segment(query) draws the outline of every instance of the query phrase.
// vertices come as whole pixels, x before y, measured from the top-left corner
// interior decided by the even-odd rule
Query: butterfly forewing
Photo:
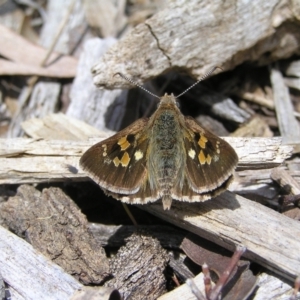
[[[145,136],[145,127],[147,123],[147,119],[139,119],[128,127],[109,138],[93,146],[84,153],[80,160],[80,165],[89,175],[92,179],[98,183],[101,187],[114,193],[132,194],[137,192],[145,179],[147,172],[145,164],[145,160],[148,144],[148,140]]]
[[[186,171],[185,171],[190,187],[197,193],[202,194],[210,192],[223,186],[223,183],[227,181],[231,176],[238,161],[238,158],[233,148],[226,142],[208,131],[203,129],[192,117],[185,117],[187,131],[185,140],[186,158]],[[220,192],[225,189],[223,188]]]

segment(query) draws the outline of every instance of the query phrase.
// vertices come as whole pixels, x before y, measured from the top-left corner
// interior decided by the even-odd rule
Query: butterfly
[[[150,118],[141,118],[114,135],[94,145],[84,153],[80,160],[80,166],[107,194],[125,203],[138,204],[144,204],[162,199],[163,209],[170,209],[173,199],[181,201],[194,202],[206,200],[214,197],[226,190],[233,178],[233,173],[238,162],[238,157],[234,149],[225,141],[202,127],[194,118],[183,115],[179,109],[174,95],[165,94],[160,100],[158,108]]]

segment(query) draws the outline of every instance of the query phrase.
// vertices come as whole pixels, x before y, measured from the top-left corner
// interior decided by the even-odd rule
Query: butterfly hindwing
[[[103,188],[114,193],[129,194],[135,194],[143,183],[147,173],[146,166],[146,154],[149,142],[145,133],[145,127],[148,120],[145,118],[138,120],[126,128],[109,138],[93,146],[85,152],[80,161],[81,166],[90,176],[95,181]]]
[[[141,186],[137,193],[133,194],[122,194],[114,193],[107,191],[105,191],[106,194],[115,198],[116,199],[120,200],[123,202],[131,204],[145,204],[149,202],[153,202],[159,199],[160,197],[159,193],[157,188],[153,187],[150,187],[150,184],[148,178],[145,178],[142,185]]]

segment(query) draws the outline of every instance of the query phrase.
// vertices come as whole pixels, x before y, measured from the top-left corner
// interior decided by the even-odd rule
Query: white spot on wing
[[[192,149],[190,149],[188,153],[188,154],[193,160],[195,158],[196,152]]]
[[[103,150],[103,157],[107,156],[107,146],[105,143],[103,146],[102,144]]]
[[[143,158],[143,154],[141,150],[137,150],[134,154],[135,160],[138,161]]]

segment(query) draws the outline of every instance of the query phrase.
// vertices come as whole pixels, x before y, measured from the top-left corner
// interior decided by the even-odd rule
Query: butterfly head
[[[170,95],[166,93],[163,97],[160,98],[160,102],[159,103],[158,108],[171,109],[169,108],[173,109],[174,107],[178,108],[179,106],[179,105],[176,98],[173,94],[170,94]]]

